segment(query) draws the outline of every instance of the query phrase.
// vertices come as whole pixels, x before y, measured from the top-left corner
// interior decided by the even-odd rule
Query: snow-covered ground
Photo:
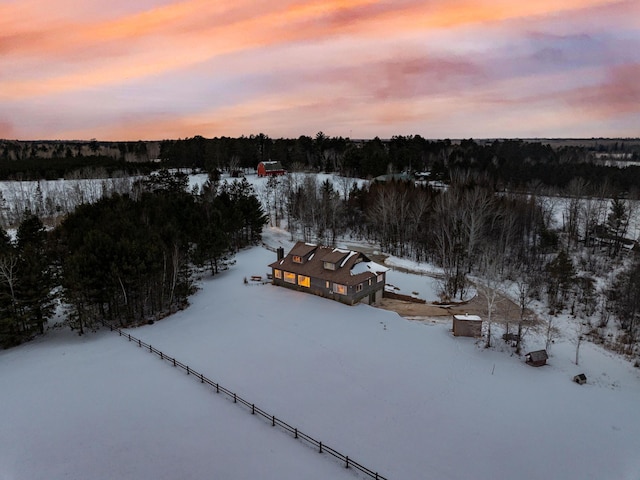
[[[132,330],[132,334],[175,357],[276,416],[390,479],[606,479],[637,480],[640,469],[640,425],[637,409],[640,404],[640,372],[625,361],[587,342],[580,347],[580,367],[573,363],[576,348],[569,337],[556,339],[548,366],[534,369],[508,353],[482,348],[471,339],[453,338],[447,324],[409,321],[390,312],[363,305],[350,307],[325,299],[269,285],[245,286],[243,278],[264,273],[276,254],[260,247],[241,252],[234,267],[218,276],[204,280],[189,309],[151,325]],[[223,478],[298,479],[355,478],[353,472],[244,410],[177,369],[107,330],[80,337],[66,330],[55,330],[29,344],[0,353],[0,479],[179,479]],[[589,383],[581,387],[571,381],[574,374],[585,372]],[[541,338],[528,337],[530,347],[545,345]]]

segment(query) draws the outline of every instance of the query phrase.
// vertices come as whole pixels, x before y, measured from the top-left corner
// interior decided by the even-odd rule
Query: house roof
[[[528,353],[527,355],[531,361],[535,362],[540,361],[546,360],[548,359],[548,355],[546,351],[547,350],[540,350],[536,351],[533,351]]]
[[[354,251],[338,249],[330,247],[307,244],[299,241],[284,258],[272,263],[269,267],[285,270],[294,273],[322,279],[345,285],[353,285],[358,284],[381,273],[386,272],[388,268],[371,261],[363,253]],[[335,264],[336,270],[324,269],[324,261]],[[305,259],[302,264],[293,262],[293,256],[300,256]]]
[[[324,255],[323,262],[328,262],[336,264],[340,264],[349,254],[351,252],[337,249],[334,250]]]
[[[297,242],[296,244],[289,253],[289,255],[294,255],[302,257],[306,257],[310,253],[314,251],[317,247],[317,245],[301,242]]]

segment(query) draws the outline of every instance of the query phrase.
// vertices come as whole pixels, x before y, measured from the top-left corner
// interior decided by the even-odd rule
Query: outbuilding
[[[476,337],[482,337],[482,321],[481,316],[465,314],[463,315],[453,315],[453,336]]]
[[[548,358],[548,354],[547,354],[546,350],[539,350],[530,352],[525,355],[525,362],[529,365],[537,367],[545,365]]]
[[[580,384],[578,385],[582,385],[586,383],[587,381],[586,375],[584,373],[580,373],[580,374],[574,376],[573,379],[574,382]]]
[[[285,175],[286,171],[278,161],[267,161],[263,162],[260,162],[257,167],[257,174],[259,177],[270,176],[274,176]]]

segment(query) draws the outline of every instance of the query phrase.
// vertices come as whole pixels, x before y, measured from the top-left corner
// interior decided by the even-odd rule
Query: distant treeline
[[[158,168],[157,164],[149,163],[130,163],[109,157],[99,156],[86,157],[52,158],[45,159],[39,158],[29,158],[18,161],[12,161],[0,160],[0,180],[53,180],[61,178],[95,178],[96,172],[100,172],[100,176],[111,176],[116,172],[133,175],[149,173]]]
[[[640,159],[640,142],[623,142],[590,147],[571,145],[555,147],[545,143],[515,140],[475,141],[471,139],[454,142],[450,140],[428,140],[418,136],[397,136],[390,139],[355,140],[339,137],[328,137],[320,132],[315,138],[304,136],[294,139],[272,139],[263,134],[248,137],[207,139],[202,137],[163,141],[160,148],[160,159],[169,166],[199,168],[207,171],[253,169],[261,161],[278,161],[288,170],[302,170],[320,172],[335,172],[354,177],[369,178],[396,172],[429,172],[432,179],[449,182],[453,172],[463,170],[486,174],[493,182],[496,189],[530,189],[537,185],[564,188],[576,177],[582,177],[588,185],[598,191],[603,185],[617,192],[628,192],[640,184],[640,167],[632,165]],[[612,148],[624,150],[626,163],[621,162],[607,166],[597,154],[613,152]]]
[[[595,191],[604,187],[617,192],[630,192],[640,185],[640,141],[631,139],[623,141],[603,140],[576,141],[468,140],[428,140],[420,136],[395,136],[390,139],[357,140],[340,137],[329,137],[320,132],[315,137],[303,136],[292,139],[283,138],[273,139],[264,134],[236,137],[207,138],[200,136],[190,138],[157,142],[58,142],[22,142],[0,141],[0,179],[17,178],[29,179],[63,177],[82,168],[98,166],[110,171],[139,172],[144,173],[158,167],[199,169],[209,172],[222,171],[239,172],[254,169],[260,161],[278,161],[289,171],[335,172],[355,177],[370,178],[389,173],[408,172],[429,172],[432,179],[449,182],[453,171],[469,170],[484,174],[492,180],[496,189],[531,189],[540,186],[564,188],[575,178],[580,177]]]

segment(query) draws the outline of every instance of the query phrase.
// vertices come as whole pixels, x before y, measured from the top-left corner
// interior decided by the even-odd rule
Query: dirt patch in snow
[[[387,298],[383,298],[376,306],[383,309],[395,312],[404,317],[414,319],[438,317],[446,317],[447,322],[453,314],[470,314],[485,317],[487,312],[487,308],[485,299],[480,294],[467,302],[449,305],[437,305],[428,303],[424,304],[410,302]],[[508,299],[503,297],[497,305],[493,315],[496,320],[505,320],[509,319],[514,320],[518,315],[518,306]]]

